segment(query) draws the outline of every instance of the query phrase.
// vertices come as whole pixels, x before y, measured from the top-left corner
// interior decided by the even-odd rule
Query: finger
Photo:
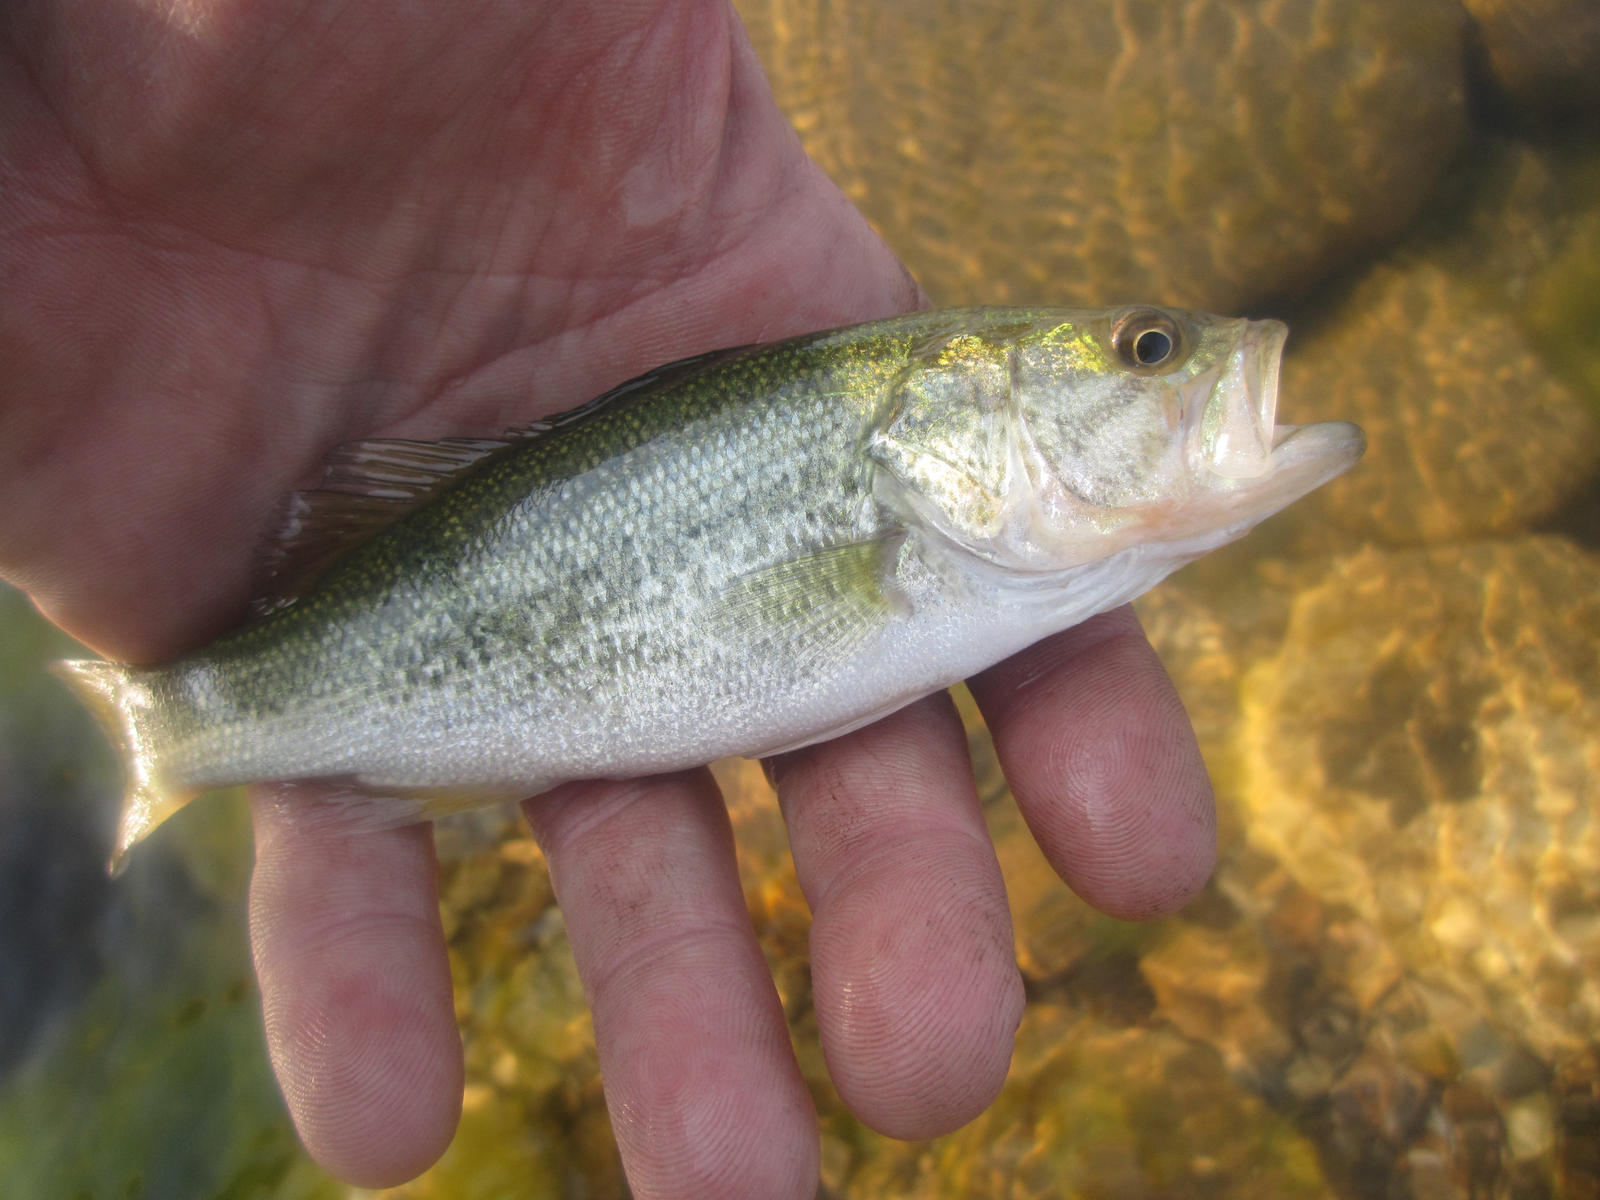
[[[262,996],[269,1055],[296,1127],[310,1154],[330,1173],[364,1187],[392,1186],[414,1177],[436,1160],[449,1144],[459,1117],[463,1083],[462,1050],[455,1021],[448,963],[437,903],[437,881],[430,826],[422,825],[376,832],[350,832],[323,821],[302,820],[269,789],[252,790],[257,859],[250,889],[251,937]]]
[[[1003,1083],[1024,1001],[1003,883],[978,803],[961,724],[948,697],[940,694],[845,737],[783,756],[772,763],[800,881],[814,915],[811,942],[814,999],[827,1066],[843,1099],[865,1123],[892,1136],[916,1140],[952,1130],[987,1108]]]
[[[1130,608],[1123,606],[1045,641],[970,680],[971,690],[991,730],[998,756],[1023,815],[1048,860],[1081,897],[1110,915],[1134,920],[1176,911],[1204,885],[1214,863],[1216,834],[1214,798],[1191,724],[1171,682]]]
[[[749,919],[737,870],[729,820],[708,771],[650,779],[567,785],[524,806],[544,850],[591,1009],[607,1101],[630,1184],[637,1197],[789,1197],[810,1200],[816,1190],[819,1154],[815,1113],[788,1039],[784,1015]]]

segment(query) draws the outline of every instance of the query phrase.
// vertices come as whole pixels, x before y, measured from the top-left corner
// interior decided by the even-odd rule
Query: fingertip
[[[798,751],[775,765],[800,881],[815,914],[811,937],[814,1004],[828,1070],[844,1102],[866,1125],[893,1137],[917,1139],[949,1132],[977,1116],[993,1101],[1005,1079],[1024,1002],[1004,886],[974,788],[963,730],[947,697],[935,697],[830,743]]]
[[[1175,689],[1133,614],[1126,606],[1051,638],[972,681],[972,690],[989,725],[1001,763],[1027,823],[1049,861],[1081,897],[1109,915],[1132,921],[1176,912],[1205,885],[1216,859],[1215,798],[1193,729]]]
[[[596,997],[596,1031],[609,1108],[630,1182],[640,1196],[671,1198],[770,1197],[774,1200],[807,1200],[814,1195],[820,1170],[817,1118],[798,1070],[769,983],[728,940],[694,937],[695,945],[681,940],[670,966],[648,959],[610,980],[608,995]]]
[[[1034,786],[1034,795],[1065,799],[1061,802],[1034,799],[1024,807],[1026,818],[1047,857],[1082,899],[1108,915],[1124,920],[1146,920],[1178,911],[1205,886],[1216,860],[1215,804],[1209,779],[1182,743],[1193,738],[1179,709],[1180,725],[1149,721],[1150,713],[1141,700],[1110,700],[1105,710],[1106,728],[1058,737],[1058,763]]]
[[[444,1153],[459,1121],[464,1072],[437,898],[431,831],[425,825],[377,832],[342,832],[324,824],[299,827],[275,804],[259,796],[254,806],[259,846],[251,887],[251,930],[269,1054],[297,1131],[311,1156],[331,1174],[362,1187],[393,1186],[417,1176]]]
[[[524,806],[547,856],[580,976],[591,1004],[605,1092],[627,1176],[635,1195],[656,1200],[770,1197],[774,1200],[804,1200],[815,1194],[819,1160],[816,1114],[791,1046],[783,1010],[746,909],[728,816],[709,772],[703,770],[634,781],[571,783]]]
[[[852,888],[820,912],[813,928],[814,996],[829,1072],[844,1102],[866,1125],[888,1136],[915,1141],[951,1132],[980,1115],[998,1096],[1007,1074],[1025,1001],[1007,919],[993,916],[1005,897],[985,871],[963,878],[956,855],[929,844],[929,858],[914,854],[867,886]]]
[[[310,1156],[332,1175],[363,1188],[393,1187],[415,1178],[438,1160],[449,1146],[460,1118],[463,1077],[459,1041],[447,1046],[445,1035],[455,1039],[454,1021],[445,1029],[432,1000],[414,994],[417,973],[391,960],[393,938],[377,932],[365,946],[357,940],[323,947],[323,961],[307,960],[304,982],[294,990],[263,986],[264,1012],[271,1060],[297,1130]]]

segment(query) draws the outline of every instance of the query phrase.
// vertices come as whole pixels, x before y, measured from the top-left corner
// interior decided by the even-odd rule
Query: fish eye
[[[1156,310],[1142,309],[1124,314],[1114,325],[1111,338],[1112,347],[1127,366],[1140,371],[1152,371],[1173,365],[1181,355],[1181,337],[1177,324],[1167,315]]]

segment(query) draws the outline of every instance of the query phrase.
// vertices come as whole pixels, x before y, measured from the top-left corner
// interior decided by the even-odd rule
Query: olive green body
[[[1133,595],[1354,461],[1350,439],[1279,453],[1271,420],[1282,326],[1141,309],[1108,311],[968,309],[926,313],[684,360],[650,373],[538,429],[491,441],[369,442],[335,452],[325,490],[294,499],[281,573],[294,586],[271,614],[193,654],[156,669],[74,662],[61,670],[122,741],[130,780],[119,854],[197,791],[254,780],[322,780],[382,825],[536,792],[571,778],[636,775],[805,744],[867,722]],[[385,526],[327,565],[318,538],[381,522]]]
[[[881,415],[883,382],[901,366],[925,316],[864,340],[805,339],[694,370],[679,382],[611,401],[586,420],[514,443],[467,470],[438,496],[341,560],[292,606],[148,677],[155,705],[169,715],[168,777],[203,786],[260,778],[354,775],[379,786],[540,786],[605,768],[619,753],[655,769],[676,758],[651,749],[652,728],[689,719],[735,718],[720,750],[731,751],[753,733],[764,698],[794,686],[796,674],[821,667],[770,630],[753,628],[721,601],[730,581],[775,563],[884,534],[891,523],[871,500],[872,470],[865,443]]]

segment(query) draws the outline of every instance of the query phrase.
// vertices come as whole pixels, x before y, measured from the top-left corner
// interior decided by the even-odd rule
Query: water
[[[807,922],[773,801],[754,767],[721,766],[739,836],[746,895],[822,1115],[825,1193],[838,1196],[1593,1196],[1600,1188],[1600,532],[1600,151],[1563,107],[1595,103],[1537,40],[1519,46],[1490,14],[1474,33],[1457,4],[1367,5],[924,3],[876,7],[750,0],[742,7],[779,95],[813,153],[883,230],[938,302],[1108,303],[1139,298],[1284,317],[1293,326],[1281,417],[1361,421],[1372,449],[1355,473],[1154,593],[1139,608],[1193,712],[1222,805],[1222,857],[1211,887],[1179,917],[1138,927],[1100,917],[1066,893],[1024,831],[970,704],[974,762],[1007,880],[1029,1005],[1003,1096],[971,1126],[932,1143],[898,1144],[865,1131],[836,1102],[820,1059],[806,967]],[[243,925],[249,833],[237,799],[196,806],[150,844],[115,885],[99,874],[116,787],[97,734],[37,667],[63,644],[9,595],[0,602],[0,787],[0,1194],[26,1196],[344,1195],[299,1152],[265,1063]],[[477,824],[442,829],[443,898],[469,1074],[461,1131],[443,1163],[395,1196],[625,1196],[605,1116],[587,1013],[539,855],[525,836]]]

